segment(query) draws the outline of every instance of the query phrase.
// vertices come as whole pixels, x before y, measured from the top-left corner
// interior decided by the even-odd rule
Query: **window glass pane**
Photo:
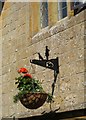
[[[67,15],[67,3],[66,2],[62,2],[62,18],[66,17]]]
[[[62,2],[62,8],[66,7],[67,5],[67,3],[66,2]]]
[[[67,16],[67,2],[58,2],[58,16],[59,20]]]

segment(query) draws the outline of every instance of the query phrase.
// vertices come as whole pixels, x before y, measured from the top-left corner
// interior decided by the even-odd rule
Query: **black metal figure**
[[[49,53],[50,49],[49,51],[48,46],[46,46],[45,57],[46,55],[46,59],[47,61],[49,57]]]
[[[43,58],[40,53],[38,53],[39,57],[39,60],[43,60]]]

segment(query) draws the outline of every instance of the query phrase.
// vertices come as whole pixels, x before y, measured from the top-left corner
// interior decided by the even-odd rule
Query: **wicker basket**
[[[29,94],[25,94],[20,100],[20,101],[26,108],[31,109],[36,109],[42,106],[46,100],[47,98],[47,94],[45,93],[27,93]]]

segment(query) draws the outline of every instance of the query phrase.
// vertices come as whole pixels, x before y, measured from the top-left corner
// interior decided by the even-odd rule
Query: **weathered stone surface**
[[[27,117],[35,115],[39,115],[43,112],[49,112],[50,110],[50,106],[47,102],[43,106],[36,110],[31,110],[24,108],[24,106],[19,102],[18,104],[14,104],[13,101],[13,97],[16,93],[17,91],[15,83],[14,85],[15,79],[17,75],[17,71],[20,67],[24,67],[28,68],[30,73],[32,74],[34,78],[38,79],[41,81],[45,91],[48,92],[52,92],[52,85],[54,81],[54,71],[44,68],[40,66],[34,65],[30,63],[30,59],[39,59],[38,54],[38,52],[42,55],[45,60],[45,47],[48,46],[50,50],[50,54],[49,59],[52,59],[58,57],[59,59],[59,73],[57,77],[57,79],[54,90],[54,101],[51,106],[53,111],[60,107],[59,112],[67,111],[71,110],[80,109],[84,108],[85,96],[86,98],[85,91],[85,81],[86,68],[85,66],[86,60],[85,53],[86,55],[85,30],[85,22],[86,18],[84,17],[84,13],[86,10],[70,18],[67,17],[58,22],[51,27],[51,25],[41,30],[31,38],[30,34],[29,15],[29,3],[5,3],[5,6],[3,10],[2,16],[2,20],[0,18],[0,25],[2,21],[2,30],[1,28],[0,31],[2,31],[2,35],[0,35],[1,38],[2,36],[2,42],[0,42],[0,57],[3,61],[0,61],[0,65],[3,69],[0,69],[0,80],[2,77],[2,82],[0,82],[0,89],[2,86],[2,113],[3,117]],[[35,30],[39,31],[35,24]],[[55,21],[51,21],[52,23]],[[1,114],[1,109],[0,112]]]

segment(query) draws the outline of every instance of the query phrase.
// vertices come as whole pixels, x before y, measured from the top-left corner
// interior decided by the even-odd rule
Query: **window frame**
[[[65,1],[66,5],[64,7],[63,4],[65,2],[59,1],[58,2],[58,20],[60,20],[66,17],[67,17],[67,1]],[[64,8],[66,13],[64,15],[64,10],[63,12]]]

